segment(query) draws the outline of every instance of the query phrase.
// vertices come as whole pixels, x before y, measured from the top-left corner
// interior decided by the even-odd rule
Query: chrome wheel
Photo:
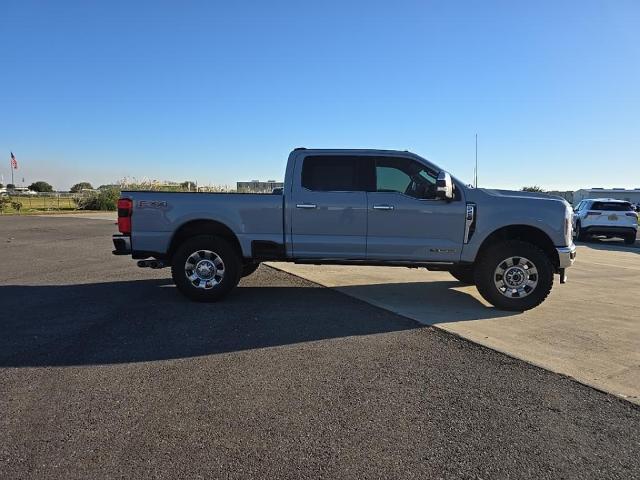
[[[499,263],[494,272],[494,283],[499,292],[503,295],[509,298],[520,298],[525,297],[535,290],[539,280],[538,272],[535,265],[528,258],[512,256]]]
[[[224,263],[218,254],[209,250],[200,250],[191,254],[187,259],[184,266],[185,275],[194,287],[207,290],[213,288],[221,283],[225,274],[225,268]]]

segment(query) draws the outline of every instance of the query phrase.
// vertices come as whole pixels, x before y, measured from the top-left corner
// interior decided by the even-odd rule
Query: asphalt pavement
[[[0,478],[496,478],[640,478],[640,408],[625,401],[447,333],[417,323],[338,292],[264,266],[243,282],[224,303],[198,304],[187,301],[172,287],[167,270],[138,269],[129,258],[111,256],[112,222],[97,219],[30,217],[0,217],[0,332]]]
[[[475,342],[558,373],[568,375],[586,384],[640,404],[640,316],[636,292],[640,291],[640,244],[636,247],[627,246],[620,241],[592,241],[578,245],[577,260],[568,271],[569,282],[564,285],[560,284],[557,275],[550,295],[540,306],[525,312],[507,312],[496,309],[481,297],[475,286],[462,284],[446,272],[427,272],[423,269],[415,269],[363,266],[321,266],[276,262],[269,265],[326,287],[332,287],[346,294],[427,325],[432,325]]]

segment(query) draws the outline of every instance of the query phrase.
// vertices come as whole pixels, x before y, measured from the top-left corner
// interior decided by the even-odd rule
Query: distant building
[[[549,195],[556,196],[563,198],[568,202],[572,204],[573,204],[574,192],[572,191],[557,191],[551,190],[553,191],[544,192]]]
[[[595,188],[583,189],[575,191],[573,197],[573,204],[575,205],[585,198],[609,198],[628,201],[635,204],[640,204],[640,188],[629,189],[619,188],[611,188],[613,189],[593,187]]]
[[[248,182],[237,182],[237,193],[272,193],[275,188],[284,188],[284,183],[273,180],[261,181],[257,180],[253,180]]]

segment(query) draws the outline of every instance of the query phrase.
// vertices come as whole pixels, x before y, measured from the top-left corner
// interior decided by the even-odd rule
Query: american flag
[[[11,164],[11,168],[17,170],[18,168],[18,166],[17,161],[15,156],[12,151],[11,154],[11,161],[10,159]]]

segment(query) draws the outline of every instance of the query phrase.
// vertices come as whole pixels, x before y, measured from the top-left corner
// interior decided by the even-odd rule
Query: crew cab
[[[422,157],[406,151],[314,149],[297,148],[289,155],[283,189],[272,194],[198,193],[174,193],[143,191],[124,191],[118,203],[119,234],[113,236],[114,254],[133,256],[141,267],[171,267],[173,280],[182,293],[195,301],[216,301],[228,294],[243,276],[251,274],[261,262],[269,260],[316,264],[374,265],[423,268],[449,272],[460,281],[475,285],[486,300],[500,309],[523,311],[541,304],[550,292],[556,273],[563,284],[566,280],[566,269],[573,264],[576,253],[572,238],[572,209],[564,199],[535,193],[471,188]]]

